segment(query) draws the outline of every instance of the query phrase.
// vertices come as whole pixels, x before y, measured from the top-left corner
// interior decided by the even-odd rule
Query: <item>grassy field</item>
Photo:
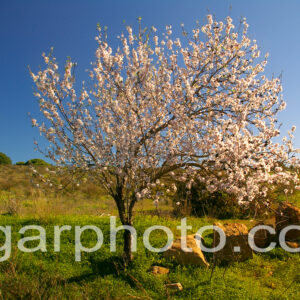
[[[117,250],[114,254],[109,251],[109,215],[116,215],[117,211],[111,199],[98,187],[91,184],[77,189],[58,194],[44,194],[38,189],[32,187],[27,176],[28,168],[14,167],[0,167],[0,226],[12,225],[12,251],[10,259],[0,263],[0,299],[201,299],[300,299],[300,254],[290,254],[279,248],[264,254],[254,254],[254,259],[244,262],[218,266],[211,275],[212,270],[193,266],[180,266],[176,262],[164,259],[161,254],[153,253],[144,248],[142,238],[144,230],[152,225],[163,225],[170,228],[176,237],[180,232],[176,228],[181,221],[171,216],[171,204],[166,203],[160,207],[160,216],[154,209],[150,200],[138,204],[134,225],[138,236],[138,247],[133,264],[125,268],[121,258],[122,246],[122,237],[120,232],[117,237]],[[75,240],[74,227],[94,224],[102,230],[105,239],[101,248],[93,253],[83,253],[81,262],[75,262],[74,238]],[[23,253],[17,249],[17,242],[22,236],[18,232],[21,227],[26,225],[39,225],[46,228],[47,252]],[[62,233],[60,252],[53,252],[54,225],[70,225],[73,229]],[[188,217],[188,224],[194,226],[190,233],[195,232],[203,225],[213,224],[216,220],[210,217],[202,218]],[[162,247],[167,237],[160,231],[155,231],[150,235],[153,247]],[[81,239],[84,246],[91,247],[95,244],[96,236],[93,231],[85,231]],[[156,276],[147,271],[153,264],[170,268],[170,273],[166,275]],[[183,291],[173,291],[165,289],[165,283],[181,282]],[[250,227],[255,220],[222,220],[222,222],[244,222]],[[207,245],[212,245],[212,235],[207,231],[204,238]],[[26,243],[27,248],[37,246],[37,240]],[[4,234],[0,232],[0,247],[5,243]],[[36,231],[27,231],[26,236],[37,235]],[[298,201],[297,195],[292,200]],[[213,257],[207,256],[210,262]]]

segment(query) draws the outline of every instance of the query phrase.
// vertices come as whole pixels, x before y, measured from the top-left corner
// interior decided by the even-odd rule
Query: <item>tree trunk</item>
[[[130,231],[128,230],[124,230],[123,239],[124,237],[124,258],[126,263],[128,263],[132,262],[133,258],[132,249],[132,236]],[[125,224],[128,225],[130,224]]]
[[[120,219],[123,226],[128,225],[128,226],[132,226],[132,214],[134,203],[135,202],[131,202],[129,207],[128,207],[126,211],[125,203],[128,203],[122,197],[121,191],[120,190],[118,196],[115,196],[114,198],[117,205]],[[132,248],[132,240],[133,238],[131,232],[127,229],[125,229],[123,234],[124,246],[124,259],[126,264],[130,263],[133,259]]]

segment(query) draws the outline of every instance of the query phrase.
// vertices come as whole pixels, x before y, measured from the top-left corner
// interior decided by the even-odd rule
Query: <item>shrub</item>
[[[0,165],[2,164],[7,165],[11,165],[12,163],[11,159],[5,154],[1,152],[0,153]]]
[[[32,159],[27,161],[25,164],[26,165],[50,165],[50,164],[41,159],[39,159],[35,158],[37,159]]]
[[[214,218],[225,219],[234,217],[243,218],[248,212],[243,210],[237,203],[233,196],[219,191],[213,193],[209,193],[206,189],[204,184],[196,181],[192,186],[189,191],[184,183],[177,183],[177,191],[174,199],[175,203],[175,214],[186,215],[194,215],[200,217],[205,216],[216,217]]]
[[[25,165],[25,163],[26,162],[20,161],[15,164],[17,165]]]

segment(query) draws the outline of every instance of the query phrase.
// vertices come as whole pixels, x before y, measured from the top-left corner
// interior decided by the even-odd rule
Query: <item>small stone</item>
[[[286,244],[287,246],[294,249],[299,248],[300,248],[300,243],[292,242],[288,242],[287,240]]]
[[[150,270],[151,273],[155,275],[161,275],[168,274],[170,270],[167,268],[159,266],[152,266]]]
[[[269,277],[273,275],[273,272],[271,271],[267,273],[266,276],[267,277]]]
[[[181,284],[182,283],[169,283],[171,284],[166,284],[165,286],[170,289],[179,291],[183,290],[183,288]]]
[[[272,289],[276,289],[276,284],[272,282],[271,283],[267,283],[266,286]]]

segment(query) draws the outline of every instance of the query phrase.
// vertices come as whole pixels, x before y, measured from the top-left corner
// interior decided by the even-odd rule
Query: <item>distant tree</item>
[[[46,154],[59,165],[73,165],[94,175],[114,199],[123,225],[132,225],[134,205],[141,199],[152,197],[157,200],[163,196],[163,192],[169,193],[173,190],[166,186],[165,176],[178,176],[190,188],[195,177],[206,185],[206,190],[211,193],[221,191],[236,195],[237,203],[246,205],[255,201],[266,201],[268,189],[275,183],[283,182],[291,192],[290,183],[298,180],[297,175],[285,171],[279,163],[298,164],[291,140],[294,129],[289,133],[291,138],[284,141],[282,145],[271,142],[279,133],[276,116],[286,106],[281,96],[282,87],[279,78],[267,79],[262,73],[267,62],[266,57],[258,61],[260,54],[256,42],[247,37],[247,24],[243,20],[239,31],[235,31],[230,16],[223,22],[217,22],[209,15],[207,24],[202,27],[198,24],[190,36],[183,30],[185,45],[177,38],[173,39],[171,26],[167,26],[165,33],[159,37],[153,27],[148,31],[140,26],[139,32],[134,36],[131,27],[127,27],[128,35],[120,34],[120,46],[114,53],[100,27],[97,41],[96,60],[90,72],[91,84],[86,88],[84,84],[78,95],[75,90],[74,63],[68,59],[62,76],[58,71],[58,65],[52,54],[44,55],[45,69],[31,74],[37,89],[34,95],[38,98],[40,109],[46,120],[40,124],[32,118],[33,125],[37,127],[50,143]],[[131,261],[131,234],[127,229],[124,233],[124,249],[126,260]]]
[[[5,154],[1,152],[0,153],[0,166],[1,164],[6,165],[11,165],[12,163],[11,159]]]
[[[26,165],[48,165],[46,166],[50,165],[50,164],[41,159],[30,159],[32,160],[28,160],[25,164]]]
[[[25,162],[21,161],[17,162],[16,161],[16,165],[25,165]]]

